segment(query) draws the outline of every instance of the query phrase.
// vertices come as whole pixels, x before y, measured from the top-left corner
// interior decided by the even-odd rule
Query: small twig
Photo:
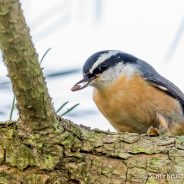
[[[180,41],[181,43],[181,38],[184,33],[184,16],[182,20],[182,21],[176,33],[176,35],[175,35],[173,40],[170,46],[170,47],[167,52],[165,57],[165,61],[169,62],[167,61],[171,60],[172,57],[176,51],[177,47],[179,44]]]
[[[1,82],[0,85],[6,85],[10,83],[10,81],[5,81],[7,82]]]
[[[45,57],[51,49],[50,47],[49,50],[48,48],[42,57],[40,61],[40,66],[42,62]]]
[[[65,115],[71,111],[80,104],[78,103],[76,104],[70,108],[65,111],[65,112],[60,115],[60,116],[64,116]]]
[[[12,118],[15,105],[15,95],[13,98],[10,114],[9,119],[11,122]]]
[[[67,101],[61,105],[56,112],[57,113],[66,105],[70,102],[68,101]]]

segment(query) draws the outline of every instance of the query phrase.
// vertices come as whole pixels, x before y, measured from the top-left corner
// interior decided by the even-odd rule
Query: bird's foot
[[[153,137],[161,135],[160,134],[159,130],[158,129],[153,127],[154,126],[150,126],[147,131],[147,135]]]

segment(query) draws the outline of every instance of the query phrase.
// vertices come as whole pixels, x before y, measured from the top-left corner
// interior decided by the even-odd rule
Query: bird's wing
[[[163,77],[161,76],[158,78],[147,78],[147,81],[151,83],[154,86],[160,89],[177,99],[178,99],[178,100],[184,108],[184,95],[181,90],[172,83]]]
[[[141,60],[139,60],[142,66],[141,66],[140,70],[142,70],[142,74],[145,80],[149,82],[152,85],[157,88],[158,88],[168,94],[177,99],[180,103],[184,112],[184,95],[182,91],[175,85],[171,82],[159,74],[153,67]]]

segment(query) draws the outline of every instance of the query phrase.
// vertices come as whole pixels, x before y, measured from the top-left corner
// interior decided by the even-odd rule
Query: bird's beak
[[[95,80],[95,77],[91,78],[85,78],[76,83],[71,89],[71,91],[77,91],[83,89],[89,85],[94,78]]]

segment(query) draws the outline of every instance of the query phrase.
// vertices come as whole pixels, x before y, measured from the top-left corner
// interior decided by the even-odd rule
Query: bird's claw
[[[160,134],[159,130],[158,129],[151,126],[152,127],[149,127],[147,131],[147,135],[153,137],[161,135]]]

